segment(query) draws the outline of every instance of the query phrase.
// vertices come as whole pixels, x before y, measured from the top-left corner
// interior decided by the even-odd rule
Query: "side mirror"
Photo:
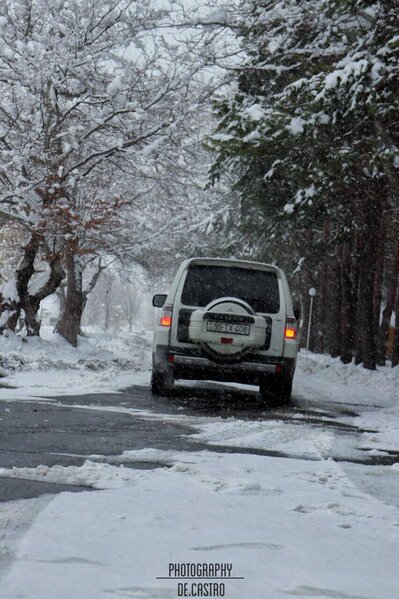
[[[167,296],[166,294],[157,294],[153,296],[152,305],[157,308],[161,308],[164,306]]]
[[[300,308],[295,306],[293,310],[294,314],[296,320],[300,320]]]

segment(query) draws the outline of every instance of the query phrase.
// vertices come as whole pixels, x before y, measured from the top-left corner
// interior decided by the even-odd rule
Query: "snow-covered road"
[[[29,467],[5,467],[0,476],[88,487],[92,490],[3,503],[0,512],[2,566],[0,585],[0,599],[134,597],[139,599],[186,596],[223,596],[233,599],[300,597],[355,599],[393,599],[399,596],[396,556],[399,549],[399,448],[398,369],[383,369],[374,373],[324,357],[303,353],[295,380],[293,406],[282,410],[260,410],[254,392],[211,385],[201,392],[191,389],[171,400],[153,400],[146,387],[148,372],[130,376],[131,389],[100,401],[100,396],[60,396],[55,400],[41,399],[41,408],[77,414],[77,422],[91,422],[94,435],[95,415],[131,422],[131,437],[123,437],[125,451],[117,454],[105,436],[101,452],[69,457],[71,465],[66,465],[65,447],[51,464],[35,462]],[[180,564],[204,565],[229,564],[231,578],[206,581],[169,578]],[[72,421],[60,431],[60,442],[65,443],[65,432],[78,437]],[[9,389],[4,409],[13,411],[16,390]],[[145,431],[146,445],[140,436],[138,422]],[[90,436],[90,430],[82,425],[80,432]],[[155,468],[140,470],[139,463]],[[217,586],[197,587],[205,582]],[[29,400],[29,392],[19,398]]]

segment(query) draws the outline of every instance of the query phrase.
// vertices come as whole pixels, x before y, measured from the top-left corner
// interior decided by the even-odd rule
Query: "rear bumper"
[[[162,346],[158,346],[153,357],[154,369],[168,371],[176,379],[212,380],[221,381],[239,382],[258,385],[260,380],[268,376],[293,376],[295,368],[295,359],[289,358],[267,356],[252,354],[246,357],[242,362],[231,364],[219,364],[201,355],[199,350],[190,349],[188,353],[183,353],[176,348],[170,348]]]
[[[257,383],[257,379],[266,374],[274,374],[276,369],[276,364],[271,364],[249,363],[244,361],[237,364],[218,364],[206,358],[187,356],[180,356],[176,355],[174,360],[173,371],[174,378],[191,379],[196,379],[200,380],[207,379],[222,381],[249,382]]]

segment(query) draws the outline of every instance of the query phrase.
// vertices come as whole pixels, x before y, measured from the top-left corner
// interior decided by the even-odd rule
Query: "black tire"
[[[160,371],[153,370],[150,385],[150,389],[152,394],[158,396],[166,396],[170,395],[173,389],[174,382],[172,376]]]
[[[293,378],[288,376],[284,377],[275,377],[266,378],[260,382],[260,393],[262,400],[268,405],[276,406],[287,405],[291,402],[291,398]]]

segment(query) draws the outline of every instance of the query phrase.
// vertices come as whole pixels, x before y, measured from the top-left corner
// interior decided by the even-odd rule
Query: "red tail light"
[[[160,321],[160,325],[164,327],[170,327],[172,323],[172,319],[171,316],[161,316]]]
[[[173,307],[170,305],[164,305],[160,318],[159,322],[160,326],[170,328],[172,324],[172,311]]]
[[[297,337],[297,323],[296,319],[291,317],[287,317],[285,327],[285,333],[284,335],[285,339],[295,340]]]
[[[297,333],[296,329],[288,327],[286,327],[285,330],[285,338],[288,339],[296,339],[297,335]]]

